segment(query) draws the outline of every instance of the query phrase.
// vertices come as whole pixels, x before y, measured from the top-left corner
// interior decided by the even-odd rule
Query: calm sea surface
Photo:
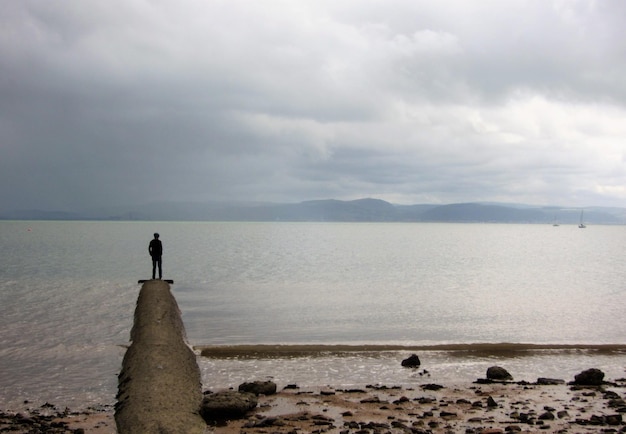
[[[319,385],[469,381],[483,376],[488,365],[502,364],[518,379],[532,381],[541,376],[570,379],[584,368],[599,367],[611,378],[625,377],[626,355],[623,351],[594,352],[588,344],[626,344],[626,226],[591,226],[580,230],[576,226],[459,224],[328,223],[31,222],[0,221],[0,408],[16,408],[26,400],[81,408],[95,403],[113,404],[120,365],[129,336],[138,290],[137,280],[150,278],[151,262],[146,249],[154,231],[162,234],[164,278],[176,280],[171,290],[180,305],[190,345],[293,344],[352,344],[363,350],[345,355],[324,351],[302,358],[277,357],[213,359],[199,358],[205,388],[236,386],[239,382],[271,377],[280,384]],[[544,350],[515,353],[425,350],[418,353],[431,377],[398,366],[410,351],[364,351],[369,344],[423,345],[496,343],[543,344]],[[557,344],[570,344],[574,348],[560,349]]]

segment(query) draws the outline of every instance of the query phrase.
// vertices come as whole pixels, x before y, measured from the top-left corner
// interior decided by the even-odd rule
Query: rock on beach
[[[448,384],[444,387],[434,384],[417,384],[406,386],[369,385],[363,388],[334,388],[329,385],[311,388],[289,384],[279,392],[269,395],[228,390],[223,392],[206,393],[202,402],[202,415],[210,426],[205,428],[205,433],[222,434],[287,434],[291,433],[396,434],[446,434],[453,433],[476,434],[521,432],[528,433],[626,433],[626,427],[623,416],[626,412],[626,378],[603,382],[601,386],[586,386],[549,379],[538,383],[493,381],[486,383]],[[27,414],[4,414],[0,421],[0,431],[11,425],[10,432],[34,434],[58,432],[80,434],[111,434],[111,427],[90,422],[88,426],[83,416],[57,410],[46,405]]]
[[[412,354],[411,356],[401,361],[401,366],[411,368],[419,368],[421,364],[421,362],[417,354]]]
[[[512,381],[513,379],[512,375],[504,368],[499,366],[492,366],[487,369],[486,376],[487,380],[504,381]]]
[[[214,421],[233,419],[238,419],[243,417],[257,406],[258,402],[257,397],[253,393],[228,390],[207,394],[203,399],[201,405],[200,414],[208,424]]]
[[[605,374],[600,370],[596,368],[592,368],[575,375],[575,379],[574,383],[577,385],[598,386],[602,385]]]
[[[542,385],[538,383],[494,381],[480,385],[435,387],[368,386],[363,389],[335,389],[330,386],[309,390],[298,387],[283,388],[280,392],[270,396],[260,395],[257,407],[240,419],[230,420],[226,426],[214,426],[214,434],[307,433],[339,432],[345,434],[441,434],[456,433],[475,434],[521,432],[577,433],[626,432],[620,411],[624,400],[619,392],[626,384],[616,385],[618,392],[608,391],[601,393],[582,388],[571,387],[563,383]]]
[[[241,392],[246,392],[251,393],[257,396],[260,395],[270,395],[275,394],[277,390],[277,384],[271,381],[255,381],[253,382],[246,382],[239,385],[238,390]]]

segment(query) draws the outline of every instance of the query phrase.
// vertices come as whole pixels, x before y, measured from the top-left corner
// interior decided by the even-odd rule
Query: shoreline
[[[622,416],[626,411],[626,378],[615,381],[605,382],[600,386],[585,386],[570,384],[541,384],[524,382],[469,382],[443,386],[435,383],[423,384],[410,387],[378,384],[349,389],[327,385],[316,387],[300,387],[295,384],[281,386],[276,394],[258,397],[258,406],[243,418],[209,425],[206,432],[215,434],[319,432],[338,433],[445,433],[456,432],[492,434],[510,432],[569,432],[573,433],[626,432],[626,428]],[[50,432],[107,434],[116,432],[113,406],[101,406],[78,412],[57,408],[47,403],[39,407],[33,406],[30,411],[18,413],[3,411],[0,420],[0,430],[5,429],[15,433]],[[33,430],[39,425],[40,431]]]
[[[393,350],[390,358],[384,362],[402,373],[406,382],[390,381],[378,372],[369,369],[368,357],[351,358],[349,365],[341,365],[349,372],[366,367],[370,381],[353,383],[318,378],[318,382],[304,381],[307,369],[334,370],[336,366],[327,361],[343,358],[320,359],[285,355],[281,349],[275,357],[289,361],[287,365],[269,356],[267,367],[254,371],[249,363],[258,364],[262,359],[231,357],[216,357],[203,378],[203,393],[237,389],[240,382],[271,379],[277,384],[278,394],[258,397],[258,406],[243,418],[207,427],[207,433],[226,434],[308,433],[312,432],[377,434],[388,433],[455,433],[556,432],[568,433],[626,432],[626,369],[625,360],[620,350],[610,357],[615,363],[601,386],[582,386],[569,383],[574,380],[574,374],[561,357],[549,357],[562,375],[550,377],[560,379],[560,384],[540,385],[538,376],[517,375],[513,358],[503,357],[489,358],[490,365],[499,363],[511,372],[516,381],[487,382],[477,377],[486,371],[476,371],[474,376],[459,380],[440,371],[437,365],[426,363],[416,368],[400,367],[399,351]],[[56,402],[39,400],[35,397],[12,409],[0,408],[0,432],[29,433],[41,432],[111,434],[117,433],[113,402],[93,404],[86,408],[55,406]],[[243,381],[219,385],[215,376],[222,370],[241,370]],[[585,362],[586,368],[596,365],[604,372],[601,355],[591,349],[590,359]],[[554,371],[547,372],[545,365],[534,365],[543,377],[554,375]],[[427,352],[421,352],[419,357],[428,360]],[[375,366],[384,365],[376,358]],[[490,397],[496,406],[489,406]],[[197,353],[197,360],[204,359]]]
[[[224,358],[284,358],[333,356],[350,355],[362,353],[403,352],[439,352],[446,353],[452,356],[491,357],[524,356],[540,354],[550,352],[570,353],[575,352],[585,352],[595,355],[626,355],[626,344],[544,344],[505,342],[494,343],[477,343],[415,344],[295,344],[288,343],[280,344],[234,344],[212,345],[192,345],[198,356],[217,359]]]
[[[596,366],[606,373],[602,386],[580,386],[568,384],[581,369],[568,365],[563,355],[572,353],[571,348],[561,348],[540,363],[532,362],[523,376],[519,374],[520,363],[528,365],[528,352],[545,352],[545,348],[515,351],[513,356],[493,351],[493,347],[510,350],[510,344],[491,344],[486,347],[490,357],[480,356],[480,365],[473,364],[461,380],[450,373],[463,367],[457,361],[447,371],[432,360],[428,351],[418,352],[423,363],[417,369],[402,367],[400,361],[409,354],[406,347],[366,345],[377,357],[369,356],[362,345],[295,345],[211,346],[220,349],[243,351],[248,356],[201,357],[200,346],[194,346],[197,360],[204,369],[202,381],[204,393],[236,389],[241,382],[270,379],[277,384],[279,392],[274,395],[260,396],[257,408],[244,418],[206,428],[207,432],[216,434],[320,432],[363,433],[449,433],[454,432],[481,433],[513,431],[524,432],[626,432],[622,416],[626,411],[626,361],[622,345],[595,345],[585,350],[584,367]],[[35,393],[26,402],[16,404],[14,408],[0,407],[0,431],[9,430],[16,433],[48,432],[109,434],[117,432],[114,416],[114,395],[88,407],[72,406],[65,408],[49,398],[39,397]],[[496,364],[504,365],[517,381],[485,384],[479,377],[486,367]],[[335,381],[343,372],[354,376],[358,371],[367,373],[367,380],[355,382]],[[539,385],[538,375],[530,375],[531,370],[541,376],[561,379],[561,384]],[[328,378],[321,378],[319,369],[335,373]],[[229,382],[216,381],[220,375],[229,375]],[[604,370],[608,351],[611,369]],[[495,408],[488,405],[489,396],[495,400]],[[321,357],[310,357],[309,350],[317,352]],[[578,361],[580,345],[573,350]],[[388,370],[402,374],[387,377]],[[307,371],[316,375],[307,379]],[[464,351],[461,357],[466,356],[473,353]],[[43,427],[40,431],[32,430],[36,426]],[[337,365],[333,361],[348,362]]]

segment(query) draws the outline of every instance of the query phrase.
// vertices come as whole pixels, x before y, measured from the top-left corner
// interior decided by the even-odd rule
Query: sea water
[[[193,346],[260,344],[317,345],[320,353],[303,357],[250,357],[244,354],[224,359],[198,357],[206,389],[234,386],[243,381],[271,378],[281,384],[317,385],[404,384],[469,381],[481,377],[492,364],[502,364],[518,379],[533,381],[542,376],[570,379],[583,368],[599,367],[611,378],[626,377],[626,323],[622,320],[626,305],[626,226],[590,226],[583,230],[573,226],[470,224],[359,223],[88,222],[2,221],[0,225],[0,381],[0,408],[15,408],[26,400],[78,407],[114,402],[121,362],[129,337],[139,287],[137,280],[151,278],[151,263],[147,248],[153,232],[159,232],[164,246],[163,278],[175,280],[172,290],[182,312],[189,343]],[[399,364],[418,345],[423,370],[405,370]],[[514,343],[519,351],[479,351],[481,343]],[[325,350],[327,344],[353,344],[355,351],[340,354]],[[470,351],[438,350],[440,344],[471,344]],[[367,351],[371,344],[402,346],[407,350]],[[598,351],[589,345],[619,344],[618,350]],[[540,350],[525,344],[540,344]]]

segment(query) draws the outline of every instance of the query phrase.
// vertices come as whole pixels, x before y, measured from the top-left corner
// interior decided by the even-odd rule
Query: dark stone
[[[224,391],[204,396],[201,406],[200,412],[205,421],[209,422],[217,420],[233,419],[242,418],[251,410],[257,406],[257,399],[254,394],[245,392],[228,391]]]
[[[487,400],[487,406],[490,407],[496,407],[498,406],[497,402],[492,398],[494,397],[489,396]]]
[[[409,427],[405,424],[399,421],[392,421],[391,423],[391,427],[403,430],[409,430]]]
[[[618,397],[618,398],[613,399],[609,399],[608,403],[608,407],[613,408],[621,408],[625,406],[626,406],[626,401]]]
[[[364,399],[359,402],[365,404],[369,403],[373,403],[378,404],[383,403],[383,401],[381,401],[379,397],[376,396],[370,397]]]
[[[436,391],[441,389],[445,387],[437,384],[426,384],[421,386],[420,386],[423,390],[427,390]]]
[[[251,393],[257,396],[260,395],[270,395],[275,394],[277,390],[277,386],[274,382],[270,381],[255,381],[253,382],[246,382],[241,384],[238,388],[239,392],[244,392]]]
[[[595,368],[591,368],[580,373],[576,375],[574,383],[578,385],[586,385],[595,386],[602,385],[603,379],[605,374],[600,370]]]
[[[402,403],[408,402],[411,400],[405,396],[403,396],[398,399],[394,401],[393,400],[393,404],[398,405]]]
[[[401,362],[401,366],[405,367],[414,368],[418,368],[421,364],[419,357],[415,354],[412,354],[411,356]]]
[[[344,426],[351,429],[359,429],[360,427],[359,423],[354,421],[349,421],[351,422],[344,422]]]
[[[622,423],[622,418],[621,414],[615,414],[613,415],[607,415],[605,418],[607,424],[612,426],[621,425]]]
[[[561,379],[543,378],[538,378],[537,380],[537,384],[540,385],[556,385],[563,384],[566,382],[565,381]]]
[[[495,380],[502,381],[513,380],[513,378],[507,370],[501,367],[497,366],[492,366],[487,369],[486,377],[490,380]]]
[[[604,416],[592,415],[589,420],[589,423],[592,425],[601,425],[605,424],[605,418]]]
[[[548,411],[544,412],[546,413],[541,414],[538,418],[540,420],[554,420],[555,418],[554,414],[552,412]]]
[[[415,398],[415,400],[421,404],[430,404],[435,402],[436,400],[435,398],[425,397],[424,397]]]

